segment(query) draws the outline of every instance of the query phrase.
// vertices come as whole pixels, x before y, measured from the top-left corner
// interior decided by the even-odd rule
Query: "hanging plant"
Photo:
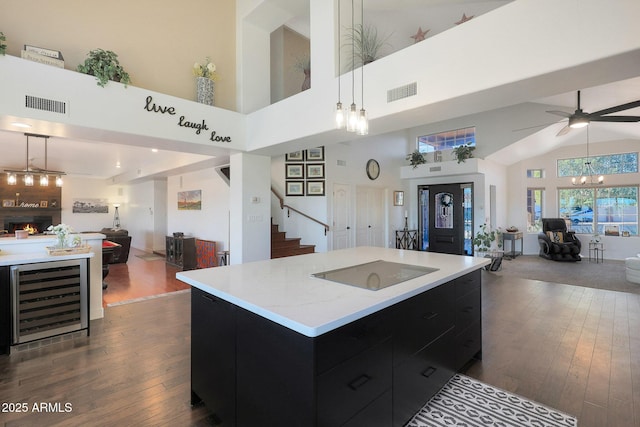
[[[415,169],[418,165],[427,163],[426,162],[426,161],[422,153],[421,153],[416,149],[415,151],[410,154],[406,156],[406,160],[409,160],[411,166]]]
[[[453,150],[457,160],[457,163],[462,163],[466,161],[466,159],[474,157],[472,152],[475,150],[476,147],[465,144],[461,144],[463,145],[456,146]]]
[[[0,31],[0,55],[5,55],[7,47],[8,46],[4,43],[6,40],[6,38],[2,31],[1,33]]]
[[[119,63],[117,56],[114,52],[101,49],[96,49],[89,52],[88,57],[83,64],[77,65],[77,71],[86,74],[95,76],[97,80],[97,85],[104,87],[110,80],[113,81],[123,83],[126,88],[130,81],[130,76],[122,67]]]

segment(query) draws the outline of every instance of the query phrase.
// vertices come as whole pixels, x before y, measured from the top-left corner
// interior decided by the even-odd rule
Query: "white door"
[[[333,250],[348,248],[352,247],[352,232],[350,224],[350,186],[342,184],[334,184],[333,189],[333,220],[332,229],[333,239],[332,246]]]
[[[385,247],[384,230],[384,189],[371,187],[356,187],[356,246],[372,246]]]

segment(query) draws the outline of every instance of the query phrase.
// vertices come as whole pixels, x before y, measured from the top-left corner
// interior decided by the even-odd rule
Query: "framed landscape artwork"
[[[304,181],[287,181],[286,184],[286,196],[304,196]]]
[[[291,152],[286,154],[285,159],[287,162],[292,161],[303,161],[304,159],[304,151],[300,150],[300,151]]]
[[[177,199],[178,210],[201,210],[202,205],[201,196],[201,190],[193,190],[187,191],[178,192],[178,201]]]
[[[324,196],[325,194],[325,185],[324,187],[325,182],[323,181],[308,181],[306,182],[307,186],[307,195],[310,196]]]
[[[324,163],[312,164],[312,163],[306,164],[306,179],[325,179],[325,167]]]
[[[324,161],[324,147],[315,147],[317,148],[312,148],[307,150],[306,156],[306,160],[309,161]]]
[[[287,164],[285,165],[286,169],[286,179],[299,179],[304,178],[304,165],[301,163],[290,163],[292,164]]]

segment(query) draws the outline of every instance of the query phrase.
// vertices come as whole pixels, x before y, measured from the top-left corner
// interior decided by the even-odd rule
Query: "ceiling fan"
[[[591,113],[584,112],[581,107],[580,91],[577,91],[577,108],[573,114],[557,110],[551,110],[546,112],[568,118],[568,123],[558,132],[556,136],[560,136],[566,134],[573,128],[578,128],[586,126],[591,122],[599,121],[600,122],[640,122],[640,116],[624,116],[616,115],[612,116],[608,115],[614,113],[638,107],[640,107],[640,100],[635,101],[604,109]]]

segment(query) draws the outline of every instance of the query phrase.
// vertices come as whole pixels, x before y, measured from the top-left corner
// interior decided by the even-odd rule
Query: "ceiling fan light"
[[[575,129],[584,127],[588,125],[589,124],[589,120],[587,118],[583,117],[571,117],[569,120],[569,127]]]

